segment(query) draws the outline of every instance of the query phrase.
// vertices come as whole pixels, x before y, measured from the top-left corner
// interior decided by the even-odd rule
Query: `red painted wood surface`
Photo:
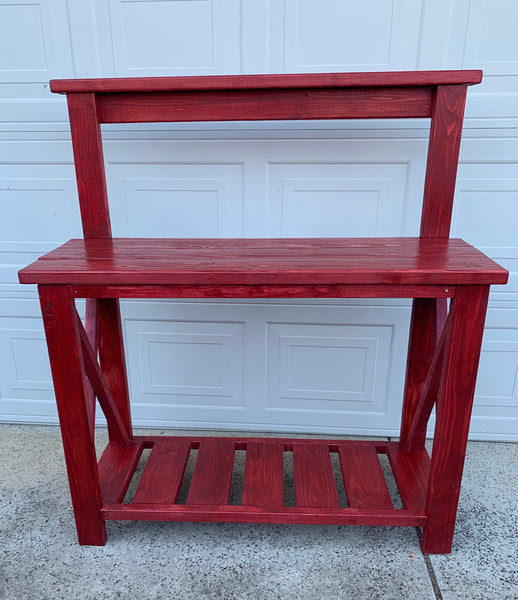
[[[437,300],[433,298],[422,298],[413,300],[410,328],[404,394],[400,433],[400,443],[406,447],[409,433],[416,416],[417,409],[436,348],[437,320]]]
[[[445,237],[449,236],[462,127],[466,95],[466,86],[441,86],[437,89],[432,117],[429,142],[421,222],[421,237]]]
[[[96,298],[87,298],[85,304],[85,331],[91,346],[97,354],[98,344],[98,312],[97,310],[98,302]],[[94,441],[95,425],[96,401],[95,393],[89,380],[87,380],[87,392],[86,403],[92,438]]]
[[[284,466],[283,455],[283,445],[277,441],[256,443],[250,441],[247,445],[246,463],[242,501],[242,505],[259,506],[283,506],[284,498],[284,481],[283,470]]]
[[[147,503],[172,504],[176,503],[178,497],[189,455],[190,447],[188,440],[168,441],[157,440],[154,444],[151,453],[134,497],[133,502],[146,504]]]
[[[274,90],[219,91],[193,92],[185,91],[170,93],[102,94],[98,95],[99,119],[101,123],[178,122],[281,120],[334,119],[411,118],[429,117],[432,111],[433,87],[402,88],[388,87],[379,88],[311,89],[303,88],[299,90],[278,89]]]
[[[48,348],[56,401],[61,427],[61,432],[79,542],[81,544],[103,545],[106,541],[106,532],[105,525],[100,516],[101,500],[95,451],[92,439],[86,402],[87,396],[86,379],[81,348],[81,343],[74,305],[65,286],[38,286],[39,295]]]
[[[99,461],[98,465],[99,481],[103,503],[105,504],[122,503],[144,448],[144,442],[132,442],[124,446],[111,442],[106,447]]]
[[[51,80],[50,85],[51,91],[57,93],[91,93],[164,92],[174,90],[188,91],[221,90],[232,90],[259,89],[284,89],[326,87],[324,88],[341,87],[430,86],[464,84],[471,85],[480,83],[482,79],[482,70],[443,70],[441,71],[417,71],[337,73],[285,74],[232,75],[173,77],[156,77],[73,79]]]
[[[116,445],[110,444],[99,465],[103,490],[109,487],[109,496],[120,501],[106,501],[102,511],[104,519],[239,521],[243,522],[411,525],[425,525],[424,505],[429,459],[425,450],[410,454],[393,442],[298,439],[175,437],[137,437],[130,445],[131,451],[119,450]],[[245,473],[241,505],[233,506],[227,504],[234,450],[245,450]],[[122,504],[130,476],[126,468],[130,462],[136,467],[135,452],[143,447],[153,448],[132,503]],[[359,506],[339,507],[334,476],[330,460],[330,452],[338,452],[341,457],[342,479],[347,484],[354,479],[354,491],[348,495],[351,505],[357,497]],[[379,452],[387,454],[405,506],[402,510],[393,508],[377,456]],[[293,452],[296,506],[284,506],[283,452]],[[186,504],[178,504],[177,499],[189,448],[200,448]],[[378,475],[371,479],[367,476],[374,465]],[[364,494],[368,501],[362,500],[360,484],[365,484]],[[123,465],[118,470],[114,465],[118,457]],[[212,493],[212,503],[206,501]]]
[[[351,444],[340,446],[339,453],[345,490],[349,507],[354,508],[372,508],[389,509],[393,507],[392,502],[378,457],[376,446],[356,446]]]
[[[328,239],[316,238],[258,240],[248,239],[172,240],[139,238],[135,239],[92,240],[72,240],[21,271],[19,277],[23,283],[58,283],[94,285],[119,285],[128,284],[151,285],[181,284],[194,286],[207,285],[317,284],[382,285],[450,285],[474,283],[506,283],[508,272],[464,241],[456,239],[387,238]]]
[[[339,507],[338,499],[330,457],[329,450],[325,445],[317,443],[313,444],[293,444],[293,466],[296,503],[298,507]]]
[[[100,127],[98,119],[96,99],[94,94],[86,93],[84,94],[74,94],[67,97],[78,192],[84,236],[86,238],[111,238],[111,228],[104,167],[103,151]]]
[[[124,285],[75,285],[69,288],[70,295],[75,298],[298,298],[302,297],[315,298],[438,298],[444,299],[453,297],[455,293],[455,286],[421,285],[320,285],[310,284],[286,285],[280,284],[258,285],[164,285],[122,284]]]
[[[445,364],[442,374],[436,411],[436,423],[426,508],[428,523],[423,532],[422,543],[423,552],[442,553],[450,553],[451,549],[471,413],[482,340],[489,290],[489,286],[467,286],[458,288],[456,297],[452,302],[451,325],[446,339]]]
[[[235,447],[232,442],[224,440],[207,440],[200,444],[190,487],[187,498],[187,504],[203,504],[226,505],[228,500],[231,482],[235,451]]]
[[[98,299],[99,341],[99,360],[107,386],[111,392],[112,397],[127,435],[132,437],[132,427],[130,403],[122,329],[119,301],[115,299],[104,299]]]

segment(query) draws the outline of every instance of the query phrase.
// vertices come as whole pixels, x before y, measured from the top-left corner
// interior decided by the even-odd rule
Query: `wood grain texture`
[[[173,442],[157,440],[154,444],[134,497],[133,502],[144,504],[148,503],[171,504],[176,503],[182,482],[190,451],[190,444],[188,440],[181,440]]]
[[[114,442],[110,442],[105,449],[98,463],[99,482],[103,504],[119,503],[123,501],[135,470],[137,466],[144,447],[143,442],[130,442],[127,446],[122,446]]]
[[[346,496],[350,508],[370,508],[391,509],[393,506],[375,446],[355,446],[351,444],[341,446],[339,450],[340,461]]]
[[[448,318],[443,328],[431,363],[422,390],[406,439],[402,444],[407,450],[420,447],[424,447],[426,436],[427,425],[438,394],[441,379],[445,350],[445,343],[449,330],[452,319]]]
[[[296,503],[297,507],[339,507],[338,498],[330,456],[329,448],[323,444],[316,443],[312,444],[293,444],[293,467]]]
[[[124,285],[75,285],[68,289],[72,297],[77,298],[302,298],[417,298],[452,298],[455,294],[455,286],[421,285],[333,285],[311,284],[285,285],[281,284],[257,285],[161,285],[122,284]]]
[[[424,553],[449,553],[451,550],[469,426],[482,340],[489,288],[488,286],[467,286],[458,288],[457,294],[452,303],[451,325],[447,336],[445,360],[436,407],[436,423],[426,507],[428,523],[423,532],[422,547]]]
[[[122,239],[108,240],[72,240],[21,271],[18,276],[23,283],[65,283],[73,285],[189,285],[195,287],[205,285],[316,285],[449,285],[479,283],[506,283],[508,275],[507,271],[473,247],[459,239],[386,238],[351,238],[337,239],[315,238],[257,240],[251,239],[173,240],[140,238]]]
[[[432,111],[433,87],[398,88],[394,87],[373,87],[375,88],[310,89],[241,90],[223,91],[177,91],[173,93],[158,92],[114,94],[98,94],[99,118],[101,123],[237,121],[276,120],[404,118],[430,117]]]
[[[71,79],[51,80],[50,85],[51,91],[57,93],[113,93],[187,91],[220,90],[234,90],[238,91],[249,89],[281,89],[331,87],[348,87],[427,86],[465,84],[469,85],[481,83],[482,77],[482,70],[441,70],[439,71],[417,71],[338,73],[280,74],[198,76],[113,78]]]
[[[87,298],[85,304],[85,331],[88,338],[89,342],[95,353],[97,353],[98,343],[98,323],[97,298]],[[89,380],[87,380],[87,396],[86,403],[90,425],[92,440],[94,439],[95,425],[96,401],[96,396],[92,386]]]
[[[284,506],[283,445],[276,441],[258,443],[251,442],[247,444],[244,482],[242,498],[242,505],[259,506]]]
[[[187,497],[186,504],[218,505],[223,506],[227,504],[230,490],[235,451],[234,444],[227,440],[214,439],[205,441],[200,444],[191,483]]]
[[[82,326],[78,315],[76,315],[77,325],[81,341],[85,372],[93,388],[104,414],[106,418],[109,436],[110,440],[122,445],[127,445],[130,440],[112,395],[101,370],[97,362],[95,354],[91,346],[86,332]]]
[[[425,511],[426,497],[427,493],[430,469],[430,459],[426,448],[418,448],[408,451],[401,447],[395,444],[391,444],[386,447],[386,450],[402,503],[404,508],[413,512]]]
[[[95,95],[90,93],[68,95],[67,97],[78,192],[84,236],[86,238],[111,238],[111,228],[105,176],[102,142]]]
[[[297,524],[363,525],[382,526],[425,526],[427,519],[425,513],[406,510],[356,509],[343,508],[287,507],[274,508],[257,506],[183,505],[136,504],[113,504],[103,506],[101,513],[104,520],[169,521],[269,523]]]
[[[437,323],[437,300],[433,298],[422,298],[413,300],[410,328],[403,402],[400,433],[400,443],[406,447],[410,429],[415,420],[419,403],[423,390],[436,349]]]
[[[66,286],[38,286],[39,294],[53,380],[71,494],[79,543],[83,545],[104,545],[106,541],[106,532],[105,525],[100,516],[101,499],[95,450],[92,439],[86,400],[87,394],[86,381],[80,337],[73,300],[69,296]]]
[[[127,436],[132,437],[132,426],[130,402],[124,347],[119,301],[115,299],[104,298],[98,300],[99,344],[99,360],[103,373],[104,378],[111,393],[116,407]]]
[[[466,95],[467,89],[465,85],[457,86],[441,86],[437,88],[432,115],[425,180],[421,222],[421,237],[449,237],[461,136]]]

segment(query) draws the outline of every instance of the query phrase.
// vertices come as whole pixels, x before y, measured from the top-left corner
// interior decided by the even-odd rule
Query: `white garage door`
[[[462,68],[483,68],[485,83],[469,91],[452,234],[473,242],[512,271],[509,285],[492,291],[471,432],[472,439],[518,439],[518,66],[518,6],[515,0],[374,0],[367,2],[292,0],[5,0],[0,3],[0,344],[0,420],[15,422],[56,422],[56,416],[36,289],[17,285],[17,269],[69,237],[81,235],[65,101],[48,93],[48,79],[63,77],[132,76]],[[128,301],[123,303],[124,328],[135,423],[145,425],[394,435],[398,431],[409,320],[409,302],[405,300],[273,301]],[[428,124],[417,120],[373,123],[217,124],[105,128],[105,152],[115,236],[233,237],[417,235]]]

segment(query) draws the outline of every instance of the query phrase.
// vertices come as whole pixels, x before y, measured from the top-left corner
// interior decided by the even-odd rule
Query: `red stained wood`
[[[42,283],[39,288],[79,539],[82,544],[103,544],[106,538],[103,519],[223,521],[425,526],[421,545],[425,552],[450,552],[489,285],[507,282],[507,271],[461,240],[448,240],[466,90],[466,86],[481,82],[481,71],[446,71],[440,72],[354,73],[73,80],[51,81],[52,91],[67,92],[80,204],[85,241],[72,240],[19,273],[21,283]],[[158,297],[414,297],[400,446],[394,442],[229,438],[131,437],[131,422],[118,297]],[[112,240],[99,122],[417,117],[432,116],[420,238],[255,240]],[[97,467],[92,436],[94,394],[87,383],[87,373],[105,411],[111,440]],[[242,506],[227,506],[235,449],[247,450]],[[283,507],[283,451],[293,451],[297,507]],[[377,455],[386,452],[405,508],[393,509]],[[121,504],[143,447],[153,449],[132,504]],[[176,503],[190,447],[199,450],[186,505]],[[349,509],[339,508],[329,452],[339,452]],[[431,463],[423,444],[426,425],[435,395],[438,399],[435,441]],[[87,334],[80,325],[71,297],[98,298],[87,303]],[[437,349],[447,297],[452,298],[451,324],[445,328]],[[105,504],[101,509],[100,486]]]
[[[95,95],[90,93],[74,94],[67,96],[75,167],[83,230],[85,238],[111,238],[111,228],[105,176],[102,142]]]
[[[19,276],[22,283],[67,283],[73,285],[121,285],[128,284],[151,285],[265,285],[271,284],[294,285],[322,284],[355,285],[449,285],[472,283],[506,283],[508,272],[467,243],[457,239],[383,238],[336,239],[305,238],[296,240],[256,240],[251,239],[179,240],[148,239],[72,240],[21,271]]]
[[[118,299],[98,299],[99,341],[99,361],[101,365],[105,382],[111,393],[121,421],[127,436],[132,437],[132,427],[130,403],[126,367],[120,309]]]
[[[131,442],[124,447],[111,441],[104,451],[98,463],[99,481],[103,503],[108,504],[118,503],[122,502],[129,486],[134,472],[138,464],[144,445],[142,442]]]
[[[84,544],[103,545],[106,541],[106,528],[100,516],[101,499],[95,450],[92,440],[88,412],[86,404],[87,391],[80,336],[76,316],[75,308],[65,286],[38,286],[39,294],[46,336],[58,412],[79,543]]]
[[[357,446],[351,444],[340,446],[339,453],[344,485],[349,508],[370,508],[391,509],[393,506],[375,446]]]
[[[352,73],[273,74],[247,75],[226,75],[189,77],[163,77],[75,79],[51,80],[50,85],[51,91],[57,93],[114,93],[182,91],[229,90],[263,89],[281,89],[331,87],[429,86],[463,84],[471,85],[480,83],[482,79],[482,70],[443,70],[441,71],[412,71]]]
[[[455,286],[411,285],[305,285],[201,285],[193,286],[165,285],[160,286],[142,285],[126,285],[117,286],[83,285],[75,285],[69,289],[71,296],[75,298],[230,298],[298,298],[302,297],[313,298],[359,298],[408,298],[431,297],[444,298],[453,297],[455,293]]]
[[[432,109],[433,87],[400,88],[374,88],[328,89],[292,89],[229,91],[184,91],[169,93],[102,94],[98,96],[100,123],[235,121],[320,119],[340,119],[430,117]]]
[[[430,131],[421,223],[421,237],[441,237],[445,238],[449,236],[461,135],[467,86],[438,86],[436,93]]]
[[[242,505],[259,506],[284,506],[283,445],[277,441],[271,442],[262,441],[258,443],[251,442],[247,444],[244,484],[242,499]]]
[[[226,440],[214,439],[200,443],[197,459],[186,502],[187,504],[218,505],[223,506],[227,504],[230,490],[234,460],[235,448],[233,443]]]
[[[84,363],[84,370],[92,386],[107,420],[107,424],[110,440],[123,445],[129,443],[129,438],[110,391],[99,366],[94,352],[90,345],[86,332],[81,325],[79,317],[76,314],[78,323],[78,328],[81,341]]]
[[[182,482],[190,451],[190,442],[183,440],[174,442],[157,440],[154,444],[137,489],[133,502],[144,504],[148,503],[171,504],[176,503]]]
[[[97,298],[87,298],[85,305],[85,330],[91,346],[97,353],[98,343],[98,327]],[[87,380],[87,393],[86,404],[92,437],[92,441],[94,439],[96,402],[96,396],[89,380]]]
[[[431,363],[428,372],[414,415],[414,418],[409,429],[408,436],[403,444],[406,449],[418,447],[424,447],[427,425],[438,394],[440,383],[444,359],[445,341],[448,334],[451,320],[449,318],[443,328]]]
[[[343,508],[291,507],[279,507],[200,505],[195,506],[179,505],[135,504],[106,504],[101,511],[102,517],[106,520],[185,521],[265,523],[351,525],[392,526],[425,526],[427,518],[424,512],[414,512],[407,510],[357,509]]]
[[[425,510],[426,497],[430,468],[430,458],[425,448],[418,448],[408,451],[396,444],[391,444],[386,447],[386,450],[403,506],[406,510],[419,512]]]
[[[451,322],[446,342],[445,364],[442,375],[436,409],[436,423],[426,507],[429,520],[422,537],[422,548],[424,553],[450,553],[451,548],[462,475],[470,418],[483,333],[489,290],[489,286],[460,286],[450,309],[452,311]]]
[[[434,355],[436,347],[437,325],[437,300],[433,298],[423,298],[413,300],[407,360],[406,375],[400,434],[400,443],[406,447],[410,429],[415,420],[420,398],[423,390]],[[424,445],[424,439],[419,441]]]
[[[312,444],[293,444],[293,465],[296,501],[297,507],[339,507],[336,486],[328,447],[319,443]]]

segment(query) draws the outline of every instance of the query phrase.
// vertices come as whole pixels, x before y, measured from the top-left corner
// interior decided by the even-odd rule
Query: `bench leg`
[[[109,388],[129,439],[132,439],[132,426],[125,358],[119,302],[118,299],[98,299],[99,349],[99,361],[107,384]]]
[[[39,285],[39,293],[52,373],[66,463],[79,543],[83,545],[104,545],[106,541],[106,526],[100,515],[101,499],[95,449],[92,438],[88,406],[86,379],[80,338],[74,302],[69,295],[67,285]]]
[[[427,524],[423,530],[421,546],[424,553],[449,553],[451,550],[463,468],[479,359],[489,292],[489,286],[459,286],[451,306],[451,325],[447,336],[445,350],[445,359],[436,407],[436,422],[426,506]]]

